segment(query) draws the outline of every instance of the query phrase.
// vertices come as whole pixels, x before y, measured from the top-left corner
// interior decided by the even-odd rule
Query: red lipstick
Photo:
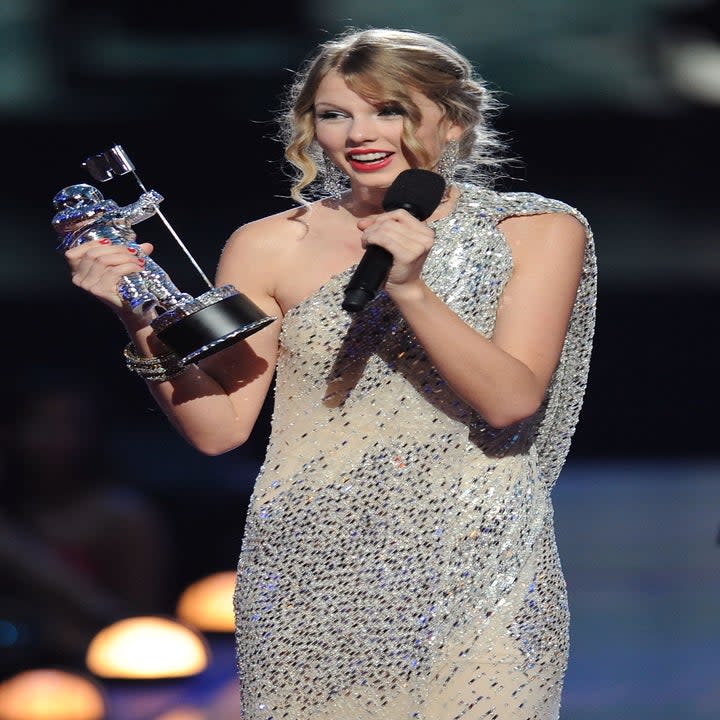
[[[360,172],[371,172],[385,168],[392,160],[394,152],[370,148],[363,148],[350,151],[346,153],[346,158],[354,170]]]

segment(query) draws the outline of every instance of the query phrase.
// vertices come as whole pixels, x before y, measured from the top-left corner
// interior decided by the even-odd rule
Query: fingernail
[[[143,258],[139,258],[137,261],[140,266],[144,266],[145,265],[145,261]]]
[[[128,247],[128,252],[135,254],[137,253],[137,249],[136,248]]]
[[[108,239],[104,238],[100,240],[99,243],[105,245],[109,244],[112,242]]]

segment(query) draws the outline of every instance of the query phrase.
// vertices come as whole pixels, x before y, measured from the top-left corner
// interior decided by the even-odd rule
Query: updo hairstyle
[[[502,146],[497,133],[487,125],[487,117],[499,107],[481,79],[474,75],[471,64],[452,47],[432,36],[416,32],[385,29],[372,29],[360,31],[350,31],[321,45],[316,53],[298,73],[289,91],[284,111],[280,119],[280,137],[285,146],[285,156],[294,169],[291,196],[301,203],[308,202],[300,195],[321,173],[321,153],[315,141],[314,100],[319,84],[330,71],[337,71],[351,89],[372,103],[400,105],[404,111],[403,142],[411,165],[431,170],[433,161],[414,137],[421,119],[420,112],[412,97],[413,92],[423,94],[439,106],[447,119],[464,129],[459,142],[459,175],[487,182],[500,163],[498,153]]]

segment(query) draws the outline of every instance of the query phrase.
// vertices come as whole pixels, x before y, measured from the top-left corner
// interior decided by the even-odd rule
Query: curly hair
[[[412,98],[412,93],[420,93],[437,104],[446,118],[463,129],[459,144],[459,175],[488,182],[501,163],[500,152],[503,146],[498,133],[487,124],[488,116],[498,110],[499,105],[481,79],[476,76],[469,61],[450,45],[433,36],[412,31],[384,29],[351,30],[323,44],[301,69],[289,89],[283,112],[279,119],[280,138],[285,147],[285,157],[294,169],[291,196],[300,203],[307,203],[301,192],[321,175],[320,151],[315,141],[314,100],[319,83],[331,70],[340,73],[350,89],[372,102],[401,104],[405,111],[402,140],[412,166],[431,169],[431,158],[414,136],[422,114]]]

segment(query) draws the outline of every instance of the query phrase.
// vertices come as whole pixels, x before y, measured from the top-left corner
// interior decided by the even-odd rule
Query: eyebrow
[[[378,109],[392,106],[405,107],[401,101],[387,99],[389,100],[382,100],[375,102],[366,101],[370,105]],[[327,101],[315,101],[312,107],[315,108],[322,106],[331,107],[336,109],[345,110],[344,106]]]

